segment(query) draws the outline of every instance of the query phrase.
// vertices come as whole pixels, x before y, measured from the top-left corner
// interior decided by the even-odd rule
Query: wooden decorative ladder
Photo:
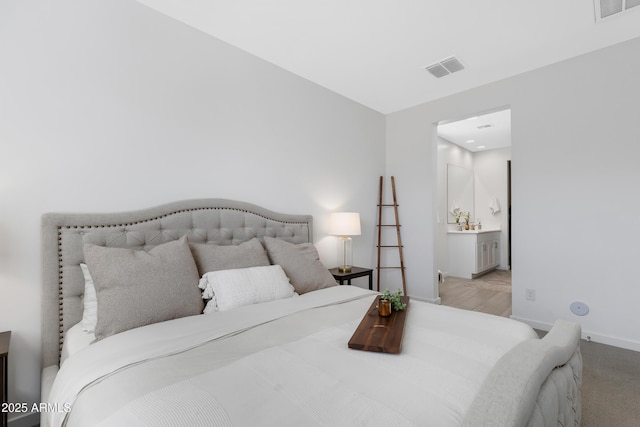
[[[405,273],[405,269],[403,255],[403,250],[398,213],[398,206],[396,193],[394,176],[391,176],[391,184],[393,199],[393,204],[383,204],[383,177],[380,175],[379,188],[378,219],[378,228],[377,232],[378,236],[377,253],[377,291],[380,292],[380,274],[382,269],[400,269],[401,273],[404,296],[407,295]],[[397,248],[399,253],[400,266],[381,266],[381,250],[384,248]],[[397,236],[397,245],[383,245],[382,242],[383,235],[382,230],[385,227],[395,227]],[[385,224],[383,220],[383,208],[393,207],[395,219],[395,224]]]

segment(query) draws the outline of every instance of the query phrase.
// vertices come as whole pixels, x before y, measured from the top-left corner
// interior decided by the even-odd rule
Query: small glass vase
[[[379,316],[383,317],[387,317],[391,315],[391,309],[392,311],[391,302],[389,301],[380,299],[378,302],[378,312]]]

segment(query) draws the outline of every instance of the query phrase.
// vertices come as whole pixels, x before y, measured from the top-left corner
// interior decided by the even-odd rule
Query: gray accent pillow
[[[96,341],[117,333],[149,324],[202,313],[204,305],[198,285],[199,275],[186,238],[181,239],[156,246],[148,252],[133,249],[103,247],[91,244],[84,244],[85,260],[95,284],[98,307],[98,317],[95,330]]]
[[[313,244],[309,243],[295,244],[271,237],[265,236],[264,241],[267,252],[272,264],[277,264],[282,267],[298,294],[302,294],[319,289],[336,286],[336,282],[333,276],[323,265],[320,261],[317,250]]]
[[[270,266],[269,259],[263,246],[257,238],[255,238],[237,245],[221,245],[190,243],[191,250],[201,277],[206,273],[215,271],[263,266]]]

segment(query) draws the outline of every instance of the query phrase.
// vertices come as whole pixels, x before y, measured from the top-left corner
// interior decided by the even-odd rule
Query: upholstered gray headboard
[[[256,237],[270,236],[295,243],[313,242],[312,216],[277,213],[249,203],[222,199],[200,199],[182,201],[147,209],[128,212],[94,214],[72,213],[49,213],[42,216],[42,261],[43,265],[42,312],[42,367],[58,364],[65,332],[82,319],[84,282],[80,264],[83,260],[83,244],[90,243],[106,246],[148,250],[160,244],[187,236],[190,242],[224,245],[236,245]]]

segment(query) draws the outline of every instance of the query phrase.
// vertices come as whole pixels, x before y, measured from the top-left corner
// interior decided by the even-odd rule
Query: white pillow
[[[212,298],[203,312],[224,311],[246,305],[290,297],[294,296],[294,290],[283,270],[279,265],[270,265],[238,269],[222,270],[206,273],[199,282],[199,286],[203,291],[203,299]]]
[[[97,322],[97,298],[94,283],[86,264],[82,263],[80,265],[85,280],[84,295],[84,300],[83,298],[84,306],[83,315],[81,323],[83,331],[93,333]]]

